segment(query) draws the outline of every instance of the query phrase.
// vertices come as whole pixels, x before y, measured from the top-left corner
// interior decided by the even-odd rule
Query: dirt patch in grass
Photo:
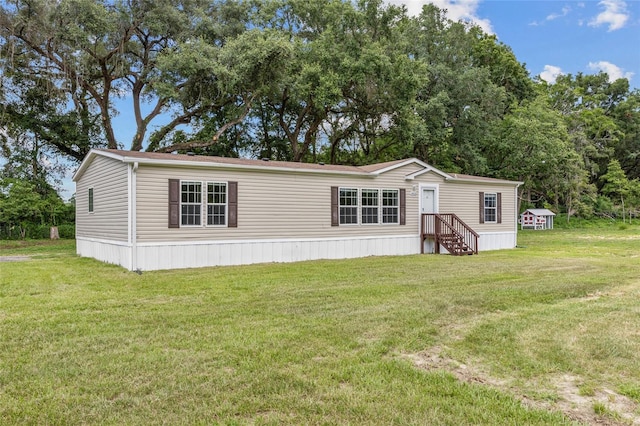
[[[26,261],[31,259],[31,257],[29,256],[0,256],[0,262],[9,262]]]
[[[496,378],[491,376],[481,368],[461,363],[444,355],[442,347],[437,346],[428,350],[414,354],[406,354],[401,357],[408,359],[418,368],[432,372],[444,371],[451,374],[464,383],[490,386],[499,390],[513,395],[520,400],[523,404],[532,408],[559,411],[563,413],[571,420],[586,424],[599,425],[640,425],[640,407],[629,398],[610,389],[605,388],[593,390],[586,395],[580,388],[582,381],[579,377],[567,374],[551,378],[543,388],[536,388],[541,395],[553,395],[552,398],[539,398],[528,395],[520,388],[506,380]]]
[[[571,417],[592,423],[604,424],[623,424],[640,425],[640,417],[637,413],[637,408],[635,403],[625,396],[606,388],[595,390],[586,395],[579,389],[582,381],[579,377],[567,374],[552,378],[551,383],[560,398],[549,408],[559,409]],[[596,413],[599,409],[603,414]]]
[[[50,246],[55,246],[60,245],[60,243],[69,240],[2,240],[0,243],[0,250],[7,249],[12,249],[33,247]]]
[[[640,235],[627,235],[621,236],[615,235],[617,236],[605,235],[584,235],[580,236],[576,236],[577,239],[590,240],[612,241],[615,240],[636,240],[640,239]]]

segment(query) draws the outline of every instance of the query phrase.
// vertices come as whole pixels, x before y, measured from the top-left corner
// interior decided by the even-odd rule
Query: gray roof
[[[465,175],[451,175],[436,169],[416,158],[410,158],[363,166],[322,164],[252,159],[220,157],[164,153],[131,151],[108,149],[92,149],[73,176],[73,180],[77,181],[89,165],[94,157],[98,155],[113,158],[123,162],[160,165],[233,168],[248,169],[266,169],[295,172],[327,173],[353,175],[372,178],[388,171],[410,164],[418,165],[422,170],[407,176],[406,179],[412,179],[416,175],[427,172],[434,172],[449,181],[458,182],[468,182],[473,181],[490,183],[521,184],[521,182],[516,182]]]
[[[547,209],[528,209],[524,212],[529,212],[537,216],[555,216],[556,214],[551,211]]]

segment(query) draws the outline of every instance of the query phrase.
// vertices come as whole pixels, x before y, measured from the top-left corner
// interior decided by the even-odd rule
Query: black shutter
[[[339,222],[338,199],[338,187],[333,186],[331,189],[331,226],[339,226]]]
[[[228,182],[228,227],[237,227],[237,202],[238,182]]]
[[[497,193],[497,222],[498,224],[502,223],[502,195],[501,193]]]
[[[479,223],[482,224],[485,222],[484,213],[484,192],[480,192],[479,195]]]
[[[169,192],[168,201],[168,228],[180,228],[180,181],[177,179],[169,179],[168,194]]]
[[[406,225],[406,189],[400,189],[399,196],[399,217],[400,225]]]

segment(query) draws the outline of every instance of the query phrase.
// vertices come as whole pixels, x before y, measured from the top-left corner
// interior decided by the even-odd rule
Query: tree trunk
[[[59,235],[58,227],[57,226],[53,226],[51,227],[50,228],[50,239],[52,240],[56,240],[60,238]]]

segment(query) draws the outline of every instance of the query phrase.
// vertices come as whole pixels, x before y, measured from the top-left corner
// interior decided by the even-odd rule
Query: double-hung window
[[[181,184],[181,225],[186,226],[197,226],[201,225],[202,191],[202,182],[197,182],[183,181]]]
[[[498,206],[497,199],[497,193],[484,193],[484,222],[494,223],[497,222],[497,210]]]
[[[379,221],[379,191],[376,189],[361,189],[361,224],[377,224]]]
[[[226,226],[227,206],[227,184],[225,183],[207,182],[207,225],[216,226]]]
[[[387,224],[395,224],[399,223],[399,190],[382,190],[382,223]]]
[[[168,228],[193,227],[223,227],[236,228],[238,224],[238,183],[234,181],[225,182],[169,179],[168,184]]]
[[[339,188],[339,224],[358,224],[358,190],[354,188]]]

